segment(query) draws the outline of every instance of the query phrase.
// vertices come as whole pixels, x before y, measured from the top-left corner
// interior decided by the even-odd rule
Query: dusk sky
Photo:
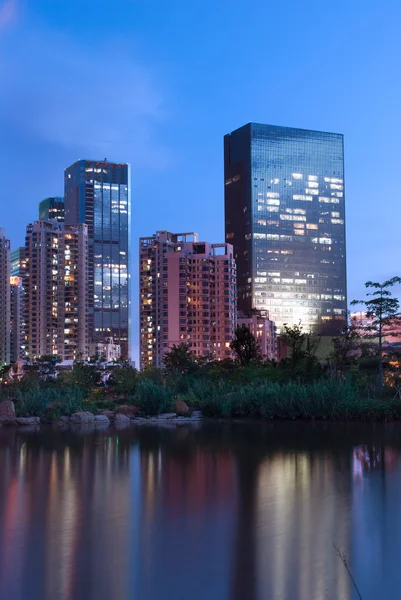
[[[401,174],[401,123],[400,38],[401,6],[396,0],[383,2],[338,0],[331,3],[314,0],[294,1],[242,0],[118,0],[0,0],[0,226],[5,227],[13,246],[23,245],[26,224],[37,218],[38,204],[44,197],[63,194],[63,169],[80,158],[115,160],[132,164],[132,213],[134,346],[137,340],[137,239],[161,229],[198,232],[201,238],[213,242],[224,241],[223,188],[223,135],[250,121],[343,133],[345,138],[348,288],[349,299],[363,295],[366,279],[381,280],[401,273],[399,254],[400,218],[398,180]]]

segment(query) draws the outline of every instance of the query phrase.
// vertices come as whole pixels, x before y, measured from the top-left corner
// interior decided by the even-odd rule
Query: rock
[[[89,423],[94,421],[95,417],[91,412],[87,411],[81,411],[73,414],[70,419],[70,422],[73,423],[79,424],[84,423]]]
[[[61,416],[59,420],[60,423],[63,424],[68,424],[70,421],[70,417],[68,416]]]
[[[127,416],[130,417],[136,416],[140,411],[140,407],[136,406],[125,405],[121,405],[116,411],[117,414],[122,414]]]
[[[0,423],[5,424],[11,424],[15,423],[16,416],[15,415],[15,407],[13,401],[8,400],[0,402]]]
[[[20,418],[16,418],[16,422],[18,425],[25,426],[35,425],[40,423],[40,418],[38,417],[18,417]]]
[[[157,419],[162,420],[170,420],[177,417],[176,413],[162,413],[157,416]]]
[[[102,414],[100,415],[96,415],[95,418],[95,423],[106,424],[110,424],[110,420],[106,415]]]
[[[115,414],[114,413],[112,410],[104,409],[103,409],[99,411],[99,416],[106,416],[109,420],[110,421],[114,421]]]
[[[118,414],[115,414],[115,422],[123,423],[128,422],[126,423],[130,422],[130,418],[126,415],[120,413],[116,413]]]
[[[176,401],[174,406],[175,408],[176,413],[179,415],[188,415],[189,411],[188,405],[183,401]]]
[[[116,426],[125,426],[129,424],[130,424],[130,418],[127,416],[123,414],[119,413],[118,412],[115,416],[114,422]]]
[[[192,419],[197,420],[202,419],[203,417],[202,412],[198,410],[197,411],[193,411],[191,415]]]

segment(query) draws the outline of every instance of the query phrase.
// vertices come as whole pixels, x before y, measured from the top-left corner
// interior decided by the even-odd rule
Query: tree
[[[62,362],[61,357],[57,355],[45,355],[40,357],[34,358],[31,362],[31,366],[32,370],[37,372],[42,380],[46,381],[50,381],[55,379],[57,369],[57,365]]]
[[[344,377],[345,372],[353,367],[355,367],[358,359],[362,353],[361,346],[361,338],[359,328],[353,322],[349,326],[347,325],[342,331],[340,336],[333,338],[332,342],[333,348],[329,358],[334,373]]]
[[[300,362],[304,359],[305,355],[304,346],[307,338],[307,334],[303,330],[301,323],[297,325],[289,326],[288,324],[284,324],[284,333],[280,336],[285,345],[289,348],[290,352],[290,356],[289,358],[291,363],[294,368],[298,366]]]
[[[128,362],[124,363],[121,363],[113,367],[111,371],[110,376],[107,382],[108,386],[111,386],[117,394],[124,395],[125,400],[130,394],[134,394],[138,381],[138,374],[135,368],[131,367]]]
[[[255,338],[248,327],[244,325],[236,327],[235,336],[230,345],[230,347],[236,355],[237,362],[244,368],[253,362],[257,362],[261,360],[261,353]]]
[[[375,291],[366,294],[367,300],[353,300],[350,305],[363,305],[366,309],[366,314],[367,318],[372,320],[372,324],[366,327],[367,334],[378,338],[379,378],[379,389],[381,394],[383,390],[383,339],[385,330],[386,337],[390,337],[396,335],[394,328],[394,321],[400,316],[399,311],[399,300],[393,296],[390,290],[395,284],[401,283],[401,278],[397,276],[382,283],[369,281],[365,283],[365,287],[369,289],[374,289]]]
[[[163,363],[165,368],[168,373],[177,373],[186,374],[194,372],[196,369],[196,363],[194,355],[186,343],[182,343],[178,345],[173,345],[169,352],[166,353],[163,358]]]

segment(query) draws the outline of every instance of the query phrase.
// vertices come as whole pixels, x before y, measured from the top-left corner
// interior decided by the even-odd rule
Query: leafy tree
[[[188,345],[188,344],[183,343],[178,345],[173,345],[171,349],[163,358],[164,367],[168,373],[179,373],[184,374],[193,373],[197,367],[195,358]]]
[[[60,356],[56,355],[45,355],[33,359],[30,364],[30,369],[35,372],[37,372],[42,380],[46,381],[50,381],[55,378],[56,373],[57,369],[57,365],[62,362]]]
[[[236,327],[235,336],[230,344],[230,348],[235,352],[237,363],[243,367],[245,367],[252,362],[261,361],[261,353],[258,345],[253,335],[250,330],[246,325]]]
[[[362,352],[361,347],[361,338],[359,328],[353,322],[349,326],[347,325],[342,331],[340,336],[333,338],[333,349],[329,357],[329,361],[331,366],[331,371],[335,374],[343,375],[348,370],[356,366],[358,359]]]
[[[135,368],[131,367],[128,362],[126,362],[112,368],[107,384],[107,385],[112,387],[117,394],[122,394],[126,399],[130,394],[134,394],[138,381],[138,374]]]
[[[394,324],[395,320],[400,316],[399,311],[399,300],[394,298],[390,289],[396,284],[401,283],[401,278],[397,276],[390,279],[382,283],[369,281],[364,284],[366,288],[376,290],[366,294],[367,300],[352,300],[351,305],[363,305],[366,310],[366,314],[367,318],[372,320],[372,325],[366,327],[367,334],[378,338],[379,376],[379,385],[380,393],[382,393],[384,380],[383,373],[383,343],[384,331],[387,338],[396,335]]]
[[[304,346],[307,338],[307,334],[303,330],[301,323],[297,325],[289,326],[288,324],[284,324],[284,333],[280,336],[285,345],[289,348],[290,352],[289,360],[293,368],[297,367],[304,358],[305,354]]]

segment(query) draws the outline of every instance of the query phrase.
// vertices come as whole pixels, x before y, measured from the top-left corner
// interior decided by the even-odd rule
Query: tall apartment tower
[[[151,365],[162,367],[164,354],[174,345],[186,342],[196,356],[210,356],[218,360],[231,357],[232,353],[229,346],[234,336],[236,321],[236,268],[232,246],[228,244],[212,244],[199,241],[196,233],[172,233],[165,231],[158,231],[153,237],[140,238],[140,362],[141,368]]]
[[[24,358],[24,341],[23,318],[23,295],[22,278],[17,276],[11,276],[10,279],[10,362],[14,363]]]
[[[301,322],[305,329],[330,335],[338,332],[345,323],[347,307],[346,296],[346,256],[343,135],[338,134],[250,123],[224,136],[225,224],[226,242],[233,243],[238,275],[238,309],[248,314],[251,309],[267,310],[280,331],[285,323],[291,325]]]
[[[23,276],[24,298],[24,317],[27,357],[32,358],[45,355],[58,355],[64,360],[72,360],[81,354],[86,357],[88,353],[88,341],[87,318],[88,311],[87,292],[87,272],[88,234],[86,225],[68,226],[54,222],[37,221],[27,226],[25,251],[26,268]]]
[[[88,270],[89,336],[91,344],[104,343],[111,337],[121,348],[122,358],[129,358],[130,330],[130,170],[129,164],[120,164],[103,161],[99,162],[80,160],[65,170],[65,224],[70,225],[85,223],[88,227],[89,247]]]
[[[50,197],[41,201],[39,205],[39,220],[43,220],[47,221],[51,219],[54,219],[59,222],[64,222],[65,216],[64,197]]]
[[[5,230],[0,227],[0,366],[9,364],[10,360],[10,243],[6,236]]]

